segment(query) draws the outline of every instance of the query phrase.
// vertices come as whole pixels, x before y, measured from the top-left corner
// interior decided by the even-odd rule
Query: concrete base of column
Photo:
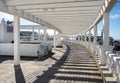
[[[104,47],[101,48],[101,49],[100,62],[101,65],[106,65],[106,57]]]

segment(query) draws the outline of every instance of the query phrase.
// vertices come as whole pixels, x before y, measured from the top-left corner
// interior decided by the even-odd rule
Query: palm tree
[[[13,21],[9,21],[9,19],[6,23],[8,24],[6,25],[9,25],[13,23]]]

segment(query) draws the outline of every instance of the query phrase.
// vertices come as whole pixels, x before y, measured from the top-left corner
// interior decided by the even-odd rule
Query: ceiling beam
[[[80,7],[98,7],[104,4],[103,3],[102,1],[95,1],[93,2],[80,2],[66,3],[59,3],[53,4],[55,3],[51,4],[47,4],[35,5],[30,5],[26,6],[28,5],[22,6],[16,6],[17,9],[35,9],[46,8],[44,9],[51,8],[67,8]]]
[[[37,12],[57,12],[70,11],[97,11],[102,7],[82,7],[84,8],[79,7],[76,7],[72,8],[49,8],[45,10],[46,9],[29,9],[24,11],[27,12],[32,13]]]
[[[102,18],[105,11],[109,12],[110,10],[113,6],[117,0],[28,0],[30,1],[24,0],[3,0],[1,1],[7,2],[7,6],[5,3],[6,8],[8,8],[9,13],[14,14],[12,15],[16,14],[19,15],[19,16],[35,22],[37,23],[41,23],[41,24],[49,26],[53,28],[54,26],[54,28],[59,27],[57,28],[60,32],[60,29],[65,30],[64,28],[69,27],[71,28],[76,26],[77,29],[80,26],[84,27],[77,30],[84,30],[88,28],[90,29],[92,27],[99,22]],[[4,8],[0,8],[0,10],[4,11],[8,11],[6,9],[5,10],[3,5],[2,7]],[[78,31],[73,29],[74,31],[73,33]],[[75,23],[77,25],[72,25]],[[89,27],[90,23],[92,25]]]
[[[72,25],[76,26],[74,25],[80,26],[88,26],[89,24],[84,25],[86,24],[85,23],[81,24],[83,23],[77,24],[79,23],[75,24],[70,23],[72,24],[66,23],[68,24],[63,24],[64,25]],[[63,25],[58,23],[54,23],[54,25],[59,26]]]
[[[83,14],[58,14],[54,15],[56,14],[52,15],[53,14],[49,15],[35,15],[38,17],[92,17],[90,18],[95,17],[95,15]]]
[[[76,13],[73,12],[69,13],[63,13],[59,14],[59,13],[54,14],[56,13],[50,14],[45,13],[43,14],[38,14],[40,13],[32,14],[38,17],[42,15],[46,16],[49,15],[53,16],[53,17],[57,15],[69,15],[67,16],[71,15],[75,14],[73,15],[86,16],[96,16],[96,14],[94,13],[89,13],[91,14],[85,13]]]
[[[18,15],[18,16],[26,19],[31,21],[42,25],[50,28],[52,29],[56,28],[55,29],[59,31],[58,32],[62,33],[61,32],[60,30],[59,30],[54,26],[47,22],[39,18],[24,12],[21,10],[17,10],[16,8],[12,7],[8,7],[6,3],[2,1],[0,1],[0,11],[8,13],[14,15]]]
[[[44,19],[48,21],[48,20],[51,21],[59,21],[57,22],[64,21],[62,22],[67,21],[74,21],[77,22],[75,21],[82,22],[89,22],[94,21],[94,19],[88,20],[83,19],[85,20],[82,19],[65,19],[67,20],[61,19]]]
[[[58,27],[61,27],[61,30],[63,26],[63,30],[65,28],[69,29],[67,28],[74,28],[74,29],[82,27],[87,27],[85,26],[89,27],[89,25],[87,26],[88,25],[84,26],[80,25],[82,26],[76,25],[62,25]]]
[[[64,19],[68,20],[73,19],[85,20],[86,22],[86,18],[88,20],[94,20],[95,18],[96,17],[92,18],[83,17],[85,18],[77,17],[79,18],[75,17],[74,18],[70,17],[53,17],[55,18],[50,17],[46,17],[41,19],[49,19],[53,20],[58,19],[63,20]]]
[[[56,14],[75,14],[73,13],[82,14],[97,14],[99,12],[97,11],[68,11],[70,12],[64,11],[66,12],[40,12],[30,13],[33,15],[39,15],[44,14],[42,15],[47,14],[53,14],[51,15]]]
[[[102,8],[97,16],[95,20],[87,30],[91,29],[94,25],[98,24],[101,19],[102,19],[104,12],[109,12],[115,4],[117,1],[118,0],[105,0],[104,4]]]
[[[89,0],[30,0],[29,1],[25,0],[9,0],[11,1],[7,1],[7,5],[12,6],[26,5],[32,5],[41,4],[45,4],[58,3],[62,3],[75,2],[89,2]],[[97,1],[95,0],[90,0],[91,1],[94,3],[94,1]],[[97,0],[99,1],[100,1],[102,0]]]

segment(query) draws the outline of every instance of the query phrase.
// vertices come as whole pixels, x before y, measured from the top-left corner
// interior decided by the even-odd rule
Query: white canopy
[[[68,35],[80,33],[91,28],[97,23],[99,22],[105,11],[109,11],[117,0],[1,0],[0,3],[0,11],[6,12],[13,15],[17,15],[21,17],[32,21],[40,24],[49,28],[54,29],[55,29],[64,35]]]

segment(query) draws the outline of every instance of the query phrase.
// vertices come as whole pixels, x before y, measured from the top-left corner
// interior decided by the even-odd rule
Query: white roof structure
[[[14,15],[18,15],[18,16],[32,21],[40,24],[49,28],[54,29],[55,29],[61,33],[63,34],[61,35],[66,35],[77,34],[89,29],[93,27],[95,24],[99,22],[102,17],[104,12],[107,11],[109,11],[117,0],[0,0],[0,11],[1,11]]]

